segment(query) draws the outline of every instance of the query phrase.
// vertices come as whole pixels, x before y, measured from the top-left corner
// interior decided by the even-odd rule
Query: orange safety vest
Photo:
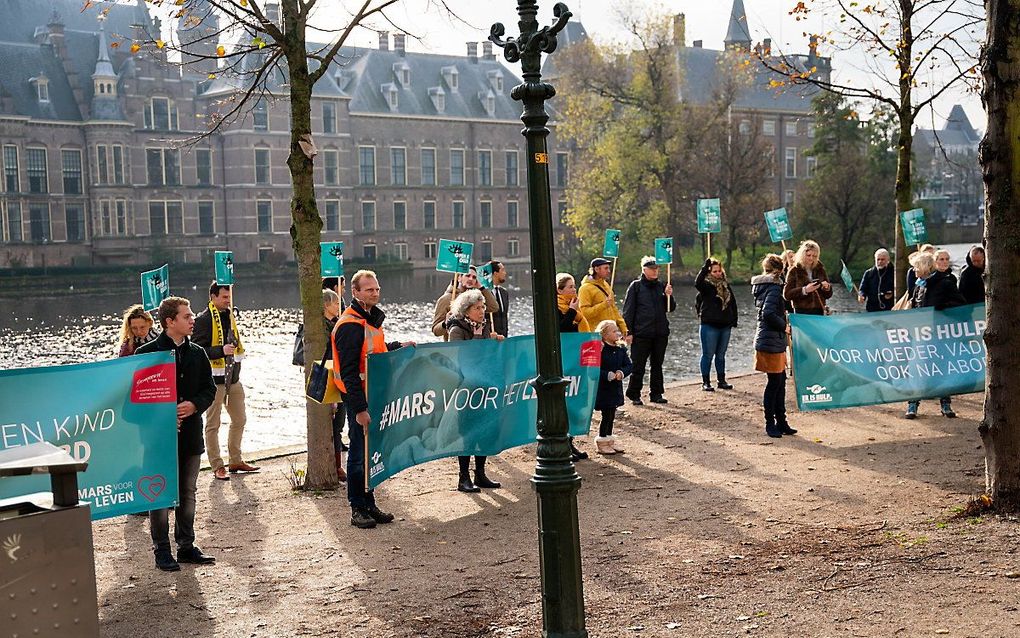
[[[342,393],[348,393],[340,374],[341,369],[340,358],[335,339],[336,332],[341,325],[353,323],[361,325],[364,331],[364,339],[359,364],[359,375],[362,381],[363,387],[367,397],[367,359],[368,355],[387,351],[383,330],[372,326],[352,307],[348,307],[340,317],[330,336],[333,355],[333,381]]]

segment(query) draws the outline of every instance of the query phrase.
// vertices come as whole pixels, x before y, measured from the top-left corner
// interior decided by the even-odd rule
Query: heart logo
[[[160,475],[154,476],[144,476],[139,478],[137,482],[137,489],[142,496],[146,498],[149,502],[154,502],[159,495],[166,489],[166,480],[164,476]]]

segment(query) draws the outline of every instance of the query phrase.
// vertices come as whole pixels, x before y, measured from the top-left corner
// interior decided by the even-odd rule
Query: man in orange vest
[[[368,355],[414,345],[414,342],[396,342],[386,343],[382,327],[385,316],[378,305],[381,290],[375,272],[360,269],[351,279],[352,293],[352,304],[341,314],[332,334],[334,369],[339,371],[334,380],[341,392],[347,413],[350,442],[347,460],[347,483],[348,497],[352,510],[351,525],[365,529],[392,522],[395,517],[378,509],[372,491],[365,488],[365,445],[367,430],[371,420],[368,410],[366,379]]]

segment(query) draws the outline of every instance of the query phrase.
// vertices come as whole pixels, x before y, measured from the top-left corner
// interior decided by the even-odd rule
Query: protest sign
[[[845,263],[841,259],[842,268],[840,274],[840,276],[845,286],[850,293],[854,293],[856,289],[852,276],[848,268]]]
[[[463,455],[495,455],[507,449],[536,441],[537,397],[529,382],[537,373],[534,335],[526,335],[498,341],[490,339],[441,344],[422,344],[368,357],[370,423],[366,454],[369,486],[374,487],[406,468],[440,458]],[[600,369],[601,339],[594,333],[567,333],[561,335],[563,374],[567,381],[566,400],[570,433],[576,437],[588,434]]]
[[[697,199],[697,214],[698,234],[717,233],[722,231],[721,222],[721,207],[719,198],[713,198],[709,199]]]
[[[234,265],[232,251],[215,251],[214,259],[215,267],[215,280],[218,285],[234,285]]]
[[[484,265],[477,268],[478,279],[483,288],[490,290],[494,287],[493,279],[493,266],[491,262],[489,262]]]
[[[605,234],[603,252],[603,257],[610,258],[619,258],[621,231],[614,229],[606,229]]]
[[[897,312],[881,312],[831,316],[791,315],[795,384],[798,407],[802,410],[818,410],[936,398],[982,391],[985,383],[985,347],[982,336],[986,327],[984,303],[937,311],[929,307]]]
[[[473,248],[473,244],[469,242],[440,239],[436,261],[436,271],[460,274],[469,272]]]
[[[905,244],[909,246],[917,246],[928,242],[928,236],[923,209],[919,208],[900,212],[900,218]]]
[[[780,243],[792,238],[792,229],[789,220],[788,214],[785,208],[781,208],[765,212],[765,218],[772,243]]]
[[[141,281],[142,303],[145,310],[150,312],[158,308],[161,302],[169,296],[169,271],[168,264],[165,264],[161,267],[153,270],[142,272],[140,277]]]
[[[661,266],[671,264],[673,259],[673,241],[671,237],[657,238],[654,241],[654,253],[656,264]]]
[[[344,246],[342,241],[337,242],[320,242],[320,272],[321,277],[337,277],[344,276],[344,265],[343,261],[344,255]]]
[[[0,371],[0,450],[46,441],[64,449],[77,461],[88,463],[87,470],[79,475],[79,499],[89,503],[93,520],[178,505],[177,415],[176,371],[173,352],[159,352],[85,364]],[[48,474],[0,479],[0,499],[49,490]]]

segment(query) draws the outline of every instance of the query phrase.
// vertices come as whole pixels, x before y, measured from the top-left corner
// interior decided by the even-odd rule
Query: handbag
[[[911,300],[908,295],[908,292],[904,292],[903,294],[892,307],[892,311],[907,310],[912,308]]]
[[[306,384],[306,398],[321,404],[339,403],[342,401],[339,389],[332,381],[333,369],[332,361],[328,359],[328,350],[321,362],[313,363]]]

